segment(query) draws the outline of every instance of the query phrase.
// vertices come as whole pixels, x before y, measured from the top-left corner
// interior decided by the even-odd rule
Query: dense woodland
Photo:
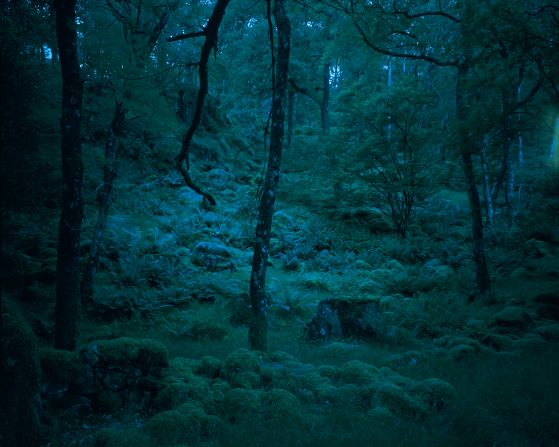
[[[0,342],[0,446],[150,447],[163,446],[457,446],[518,447],[559,445],[559,67],[559,3],[554,0],[0,0],[1,295]]]

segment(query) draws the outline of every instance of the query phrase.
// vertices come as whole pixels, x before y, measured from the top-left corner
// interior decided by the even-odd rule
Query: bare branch
[[[199,31],[181,34],[175,36],[169,37],[165,40],[168,42],[172,42],[191,38],[202,37],[206,35],[206,29],[202,29],[204,30]]]

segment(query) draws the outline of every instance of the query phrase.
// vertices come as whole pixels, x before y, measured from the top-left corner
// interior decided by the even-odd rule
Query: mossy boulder
[[[4,361],[3,382],[0,388],[0,433],[2,433],[1,444],[8,446],[30,446],[41,445],[41,428],[38,415],[38,409],[41,379],[41,373],[38,352],[35,339],[31,330],[26,324],[9,314],[2,314],[3,322],[2,337]]]
[[[449,408],[457,401],[457,394],[455,389],[449,383],[437,378],[430,378],[415,383],[407,387],[407,391],[416,398],[426,404],[428,408],[436,411]]]
[[[393,383],[387,382],[378,387],[373,398],[375,402],[386,408],[396,415],[403,417],[423,417],[428,413],[426,405],[418,399],[411,396],[401,387]]]
[[[155,447],[155,443],[148,435],[137,430],[131,429],[118,430],[114,429],[103,429],[98,433],[93,447],[128,447],[132,446],[137,447]]]
[[[168,366],[168,356],[167,351],[164,345],[158,341],[147,339],[138,339],[123,337],[110,340],[101,340],[89,343],[85,350],[87,352],[96,354],[98,359],[94,366],[107,366],[139,369],[144,374],[156,374],[160,373],[161,369]]]
[[[221,360],[211,356],[206,356],[200,359],[194,369],[194,372],[199,375],[210,378],[215,378],[219,377],[221,371],[224,366],[223,362]]]
[[[232,423],[242,422],[250,419],[259,414],[261,409],[261,392],[242,388],[233,388],[225,394],[222,409],[222,414],[225,419],[226,420]]]
[[[261,401],[263,417],[265,421],[272,426],[281,427],[291,427],[300,425],[303,420],[303,412],[301,404],[295,395],[286,390],[280,389],[272,389],[263,393]]]
[[[320,301],[315,315],[311,321],[305,326],[305,335],[310,339],[345,338],[356,338],[375,339],[378,334],[378,330],[382,325],[383,318],[377,301],[365,299],[361,300],[328,299]]]
[[[241,348],[231,353],[226,359],[221,374],[233,387],[254,388],[261,386],[261,378],[259,374],[261,361],[256,353],[243,348]]]
[[[365,385],[374,382],[380,374],[380,370],[373,366],[357,360],[353,360],[346,363],[340,368],[338,375],[339,380],[344,382],[359,385]]]
[[[497,328],[502,332],[506,332],[510,330],[523,330],[531,323],[531,319],[528,313],[522,307],[516,306],[509,306],[496,313],[493,317],[490,325]]]
[[[202,438],[208,435],[208,426],[215,422],[213,417],[210,421],[209,417],[201,407],[193,403],[185,403],[174,410],[166,411],[159,413],[154,416],[145,424],[144,428],[145,432],[155,440],[159,446],[170,446],[182,443],[198,442]]]

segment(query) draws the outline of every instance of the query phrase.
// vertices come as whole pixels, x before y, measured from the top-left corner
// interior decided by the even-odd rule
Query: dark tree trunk
[[[76,15],[75,10],[76,0],[57,0],[54,5],[56,13],[56,28],[62,75],[61,151],[63,184],[62,210],[59,227],[56,291],[55,328],[55,348],[72,350],[76,347],[79,335],[80,303],[80,238],[83,213],[82,185],[83,171],[80,135],[82,100],[82,84],[77,53]]]
[[[330,63],[328,62],[323,65],[323,93],[321,105],[321,118],[322,130],[324,134],[328,134],[330,130],[329,113],[330,91]]]
[[[250,286],[250,297],[253,316],[249,329],[249,338],[250,348],[254,350],[267,350],[267,303],[265,295],[265,288],[268,252],[274,205],[277,192],[280,170],[284,131],[284,124],[288,69],[290,48],[290,23],[285,10],[285,0],[275,0],[274,13],[278,36],[278,43],[275,82],[273,87],[272,120],[269,155],[265,181],[260,199]]]
[[[92,240],[89,256],[82,280],[81,288],[82,304],[90,303],[93,299],[93,281],[98,265],[99,260],[100,248],[104,238],[110,205],[112,200],[111,196],[114,178],[116,177],[116,155],[117,147],[119,143],[118,139],[122,130],[122,126],[125,118],[125,110],[122,103],[116,102],[113,119],[110,127],[105,145],[105,158],[103,183],[98,193],[97,199],[99,208],[97,221]]]
[[[491,226],[494,222],[494,215],[493,202],[490,190],[489,170],[488,169],[487,156],[489,141],[489,137],[485,136],[482,145],[483,143],[481,154],[481,162],[483,181],[483,190],[485,206],[486,218],[487,224]]]
[[[191,123],[183,138],[180,152],[176,159],[177,168],[182,175],[187,186],[196,192],[201,195],[213,205],[217,204],[214,198],[210,193],[203,190],[193,182],[190,176],[189,171],[190,166],[189,161],[190,145],[195,132],[201,121],[204,104],[208,91],[208,62],[211,51],[217,46],[218,30],[230,0],[218,0],[216,4],[205,28],[201,35],[205,37],[201,50],[199,65],[199,87],[197,95],[195,109]],[[167,39],[167,41],[175,41],[183,38],[198,37],[198,32],[193,35],[185,35]]]
[[[490,279],[486,261],[484,245],[482,211],[479,194],[477,189],[471,149],[472,143],[466,133],[467,120],[466,103],[464,88],[464,84],[469,68],[466,63],[458,67],[458,72],[456,92],[456,110],[459,128],[459,146],[466,183],[472,222],[473,250],[473,257],[476,268],[476,275],[477,291],[481,296],[490,290]]]

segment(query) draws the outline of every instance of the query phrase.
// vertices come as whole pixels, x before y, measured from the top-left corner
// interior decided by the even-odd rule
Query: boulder
[[[306,325],[305,330],[307,338],[312,339],[345,338],[349,337],[371,339],[376,338],[383,323],[383,317],[379,309],[379,305],[376,301],[364,299],[358,300],[327,299],[320,302],[316,313],[312,320]]]
[[[519,330],[524,329],[531,323],[531,319],[527,312],[523,308],[516,306],[510,306],[503,309],[494,315],[492,320],[491,325],[505,331],[510,330]]]

